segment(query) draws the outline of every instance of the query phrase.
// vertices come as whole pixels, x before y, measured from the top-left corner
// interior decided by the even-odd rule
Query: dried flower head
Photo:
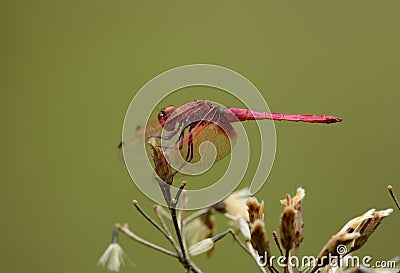
[[[305,191],[303,188],[299,187],[296,192],[296,194],[293,198],[288,195],[287,194],[286,198],[280,201],[283,206],[285,206],[292,205],[297,210],[300,205],[301,207],[301,203],[305,196]]]
[[[256,219],[252,224],[250,229],[251,237],[251,242],[253,247],[257,252],[260,257],[262,257],[262,259],[268,263],[269,261],[270,260],[265,258],[270,257],[271,257],[271,252],[269,243],[264,222],[260,219]],[[267,257],[265,257],[266,254]]]
[[[345,232],[349,233],[354,232],[359,232],[368,220],[368,219],[372,218],[375,211],[375,209],[370,209],[372,210],[369,210],[362,215],[354,218],[348,221],[345,225],[339,232]]]
[[[251,226],[256,220],[260,220],[263,221],[264,219],[264,211],[263,213],[264,207],[264,203],[263,201],[259,202],[255,197],[250,197],[246,202],[249,218],[249,222]]]
[[[117,224],[114,227],[112,237],[112,241],[98,261],[98,265],[101,266],[105,267],[105,266],[111,271],[118,272],[120,269],[121,265],[124,265],[124,257],[125,255],[123,250],[119,244],[118,241],[118,230],[120,226],[121,225]]]
[[[212,206],[219,212],[221,212],[229,215],[226,216],[234,216],[229,218],[232,218],[236,217],[239,215],[245,219],[248,222],[249,218],[247,210],[246,201],[247,200],[249,196],[249,192],[248,188],[244,188],[234,192],[222,201],[215,204]]]
[[[376,229],[380,224],[384,218],[390,215],[393,211],[394,210],[390,208],[385,210],[379,211],[374,211],[372,217],[368,218],[364,225],[360,228],[359,232],[361,236],[353,241],[350,251],[354,251],[362,247],[366,242],[370,236]]]
[[[269,261],[267,257],[271,257],[271,252],[264,222],[263,223],[264,217],[264,211],[263,213],[264,205],[264,201],[259,202],[255,197],[250,197],[246,203],[249,217],[249,221],[248,225],[250,229],[250,233],[251,243],[254,249],[262,259],[268,263]]]
[[[294,221],[295,221],[294,226],[295,226],[294,237],[294,241],[297,245],[301,243],[303,241],[304,235],[304,225],[302,211],[302,200],[304,199],[305,195],[305,190],[302,188],[300,186],[297,190],[296,194],[293,198],[288,195],[287,194],[286,198],[280,201],[282,205],[287,206],[291,206],[295,209],[296,213]]]
[[[352,241],[360,237],[360,233],[357,232],[353,233],[339,232],[330,239],[324,246],[320,252],[317,257],[317,263],[314,267],[309,273],[314,273],[320,268],[328,265],[331,260],[327,257],[341,257],[345,255],[348,248],[347,247]]]
[[[338,246],[340,245],[344,245],[344,246],[348,245],[355,239],[360,238],[361,234],[357,232],[351,233],[347,233],[343,232],[345,233],[339,233],[333,236],[332,237],[325,245],[317,257],[319,258],[326,257],[330,254],[333,256],[344,256],[345,252],[341,250],[339,254],[338,251]]]
[[[343,257],[349,253],[358,249],[364,245],[369,237],[376,229],[383,219],[392,213],[394,209],[390,209],[379,211],[375,211],[375,209],[371,209],[366,212],[360,216],[354,218],[347,222],[345,226],[325,244],[325,245],[318,256],[319,261],[318,264],[319,266],[315,266],[310,272],[311,273],[315,272],[320,266],[326,266],[327,262],[320,261],[329,255],[339,257],[339,256]]]
[[[168,162],[162,150],[158,145],[155,139],[156,138],[151,138],[148,142],[150,145],[153,151],[153,156],[154,168],[157,175],[160,179],[170,185],[172,184],[174,175],[175,175],[174,171]]]
[[[392,213],[394,209],[390,209],[379,211],[374,210],[376,209],[371,209],[366,212],[360,216],[354,218],[347,222],[345,226],[341,229],[339,233],[360,233],[360,237],[355,239],[351,242],[349,252],[355,251],[360,248],[365,244],[369,237],[376,229],[383,219]]]
[[[284,249],[288,251],[292,249],[295,241],[296,223],[295,219],[296,219],[297,212],[292,205],[287,205],[284,209],[281,215],[280,220],[280,230],[281,242]]]
[[[97,265],[101,266],[106,267],[111,271],[115,272],[119,272],[121,265],[124,265],[124,257],[125,255],[123,250],[119,244],[117,243],[111,243],[100,258]]]

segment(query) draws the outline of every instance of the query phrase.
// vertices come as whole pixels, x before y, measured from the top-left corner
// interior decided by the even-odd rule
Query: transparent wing
[[[125,160],[129,163],[143,163],[146,157],[144,156],[138,156],[143,154],[143,146],[148,139],[147,138],[151,136],[160,136],[162,127],[157,120],[151,120],[147,123],[147,127],[143,124],[137,126],[131,136],[125,139],[120,142],[117,148],[117,158],[123,162],[124,160],[124,154],[125,156]]]

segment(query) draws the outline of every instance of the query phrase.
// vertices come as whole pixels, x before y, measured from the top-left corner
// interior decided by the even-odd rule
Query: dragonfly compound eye
[[[158,116],[158,120],[160,124],[163,128],[167,120],[172,114],[177,109],[173,106],[170,106],[166,108],[161,110]]]
[[[166,119],[165,116],[165,112],[163,108],[158,115],[158,120],[161,126],[165,126],[164,125]]]

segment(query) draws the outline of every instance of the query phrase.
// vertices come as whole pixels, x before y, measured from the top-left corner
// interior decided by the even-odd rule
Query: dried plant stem
[[[393,190],[393,187],[390,185],[389,184],[387,188],[391,196],[399,210],[400,210],[400,204]]]
[[[147,220],[157,229],[168,238],[168,235],[165,230],[161,227],[145,212],[139,205],[137,200],[133,200],[132,203],[134,206],[145,219]]]
[[[170,213],[169,213],[162,207],[160,207],[160,214],[165,218],[170,221],[172,221],[172,219]]]
[[[195,273],[202,273],[201,269],[198,268],[192,261],[188,260],[188,263],[190,267],[190,270]]]
[[[172,204],[170,204],[171,200],[170,185],[163,181],[157,177],[156,180],[157,181],[159,185],[165,200],[168,207]]]
[[[190,222],[196,218],[206,214],[209,212],[209,208],[204,208],[206,209],[202,209],[195,212],[188,216],[184,219],[184,224],[186,224]]]
[[[177,254],[163,248],[159,246],[145,240],[132,232],[129,228],[127,224],[121,225],[118,229],[130,238],[136,241],[137,242],[147,246],[156,250],[163,253],[176,258],[180,258],[179,257]]]
[[[244,244],[243,243],[236,234],[233,229],[229,229],[228,232],[229,233],[231,234],[233,238],[240,247],[253,258],[259,268],[262,273],[266,273],[266,272],[265,268],[258,263],[258,260],[254,252],[250,251],[248,247]]]
[[[126,235],[137,242],[156,250],[160,252],[176,258],[179,260],[179,261],[185,268],[186,269],[195,273],[202,273],[202,272],[192,261],[185,259],[182,258],[182,256],[165,249],[146,240],[140,237],[134,233],[130,230],[127,224],[121,225],[123,226],[116,225],[117,228]]]
[[[295,254],[294,254],[297,260],[299,253],[299,249],[300,243],[296,242],[295,245]],[[296,266],[294,269],[294,273],[297,273],[298,272],[298,268]]]
[[[175,249],[179,256],[181,254],[179,249],[176,244],[176,243],[173,238],[169,232],[170,231],[165,230],[166,226],[163,228],[158,225],[138,204],[137,200],[133,200],[132,203],[135,207],[145,219],[149,221],[152,225],[164,235]]]
[[[271,272],[272,273],[279,273],[279,271],[272,265],[271,264],[268,268]]]
[[[286,249],[285,255],[285,259],[286,263],[284,268],[284,272],[287,273],[289,272],[289,260],[290,250],[288,249]]]
[[[180,196],[183,190],[186,185],[186,181],[183,181],[177,193],[175,198],[171,200],[170,204],[170,208],[171,216],[174,226],[176,235],[178,239],[178,242],[180,246],[182,254],[182,258],[185,263],[187,260],[187,251],[184,242],[182,238],[182,231],[181,231],[177,217],[176,208]]]
[[[168,228],[166,224],[165,223],[160,211],[164,210],[159,206],[157,204],[155,207],[154,205],[155,212],[157,217],[160,222],[161,225],[167,236],[167,238],[173,246],[178,255],[181,255],[181,252],[178,245],[177,245]]]
[[[184,188],[187,184],[187,182],[186,181],[182,181],[181,185],[176,194],[175,198],[176,202],[175,206],[176,206],[179,200],[181,194]]]
[[[239,243],[241,243],[242,248],[246,248],[246,252],[248,252],[253,258],[257,263],[259,266],[258,262],[258,258],[250,240],[246,240],[246,243],[247,247],[239,240],[238,244]],[[268,264],[267,263],[267,267],[270,272],[271,270],[271,273],[279,273],[279,271],[271,264],[272,265]]]
[[[186,246],[186,239],[183,232],[185,227],[184,219],[184,215],[185,205],[187,201],[187,196],[185,190],[182,194],[182,203],[181,208],[179,212],[180,222],[180,228],[182,240],[185,247],[184,252],[185,250],[185,254],[187,257],[189,256],[187,247]]]
[[[162,210],[164,209],[158,205],[154,205],[154,209],[156,216],[159,221],[161,225],[161,226],[165,232],[169,235],[171,235],[171,234],[163,218]],[[170,216],[169,214],[168,216]]]
[[[182,254],[182,258],[185,260],[187,260],[186,250],[184,245],[183,242],[181,233],[178,221],[176,212],[176,208],[172,207],[170,208],[172,220],[174,225],[175,232],[178,239],[178,243],[179,243]],[[172,204],[175,202],[173,201],[171,204]]]
[[[273,231],[273,234],[274,240],[277,246],[281,256],[284,256],[283,250],[278,238],[278,235],[276,231]]]

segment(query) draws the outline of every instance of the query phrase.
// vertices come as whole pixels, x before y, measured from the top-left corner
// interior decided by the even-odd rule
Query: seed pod
[[[190,246],[192,246],[205,239],[210,238],[214,236],[216,232],[216,221],[215,217],[213,213],[213,209],[210,209],[207,213],[193,220],[187,224],[184,230],[184,235]],[[213,247],[207,253],[210,258],[213,252]]]
[[[286,251],[292,250],[295,239],[296,222],[295,219],[297,213],[295,209],[294,209],[292,205],[290,205],[285,207],[281,215],[280,222],[280,229],[281,241],[282,245]]]
[[[172,168],[165,157],[165,156],[162,150],[157,144],[155,139],[154,138],[150,138],[148,142],[153,150],[153,155],[154,169],[158,177],[163,181],[170,185],[172,185],[174,174],[174,172]]]
[[[376,211],[373,213],[373,217],[368,219],[367,221],[359,231],[361,235],[359,238],[355,239],[355,240],[351,249],[351,251],[354,251],[362,247],[367,241],[370,236],[376,229],[380,224],[385,217],[389,215],[393,212],[393,209],[389,209],[381,211]]]
[[[212,239],[211,238],[207,238],[195,244],[189,248],[189,253],[191,256],[195,256],[211,250],[214,246],[214,243]]]
[[[253,247],[257,252],[260,257],[262,257],[263,260],[267,262],[268,265],[269,261],[269,257],[271,257],[271,252],[269,244],[269,241],[267,237],[266,230],[264,222],[260,219],[256,219],[254,223],[252,223],[250,232],[251,234],[251,242]]]

